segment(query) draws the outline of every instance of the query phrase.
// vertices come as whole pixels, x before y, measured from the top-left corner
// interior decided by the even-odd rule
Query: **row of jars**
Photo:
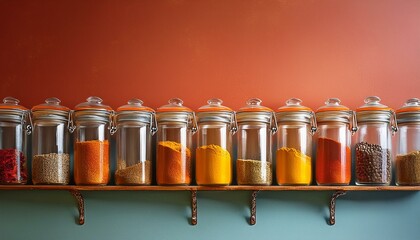
[[[168,104],[154,110],[144,106],[141,100],[133,99],[115,112],[98,97],[89,97],[87,101],[76,106],[74,110],[62,106],[57,98],[51,98],[29,110],[19,105],[17,99],[6,97],[0,105],[0,184],[23,184],[27,182],[26,137],[32,133],[32,184],[70,184],[69,133],[74,132],[74,182],[78,185],[108,185],[110,170],[110,135],[116,134],[117,151],[115,181],[116,185],[150,185],[152,181],[152,148],[156,147],[156,179],[158,185],[189,185],[192,181],[192,169],[195,169],[196,184],[201,185],[229,185],[232,181],[232,135],[237,134],[236,182],[240,185],[272,185],[272,135],[278,131],[275,169],[278,185],[309,185],[312,181],[313,163],[312,156],[316,158],[315,178],[318,185],[349,185],[351,180],[352,161],[351,136],[358,131],[357,141],[354,145],[356,185],[389,185],[391,181],[392,164],[391,137],[399,128],[396,159],[396,184],[401,185],[420,185],[420,100],[415,98],[410,99],[396,112],[381,103],[379,97],[367,97],[363,106],[354,111],[340,104],[340,99],[331,98],[315,112],[301,104],[301,100],[294,98],[288,100],[284,106],[275,111],[261,105],[261,100],[254,98],[247,100],[247,105],[236,112],[222,104],[221,99],[211,99],[195,113],[178,98],[170,99]],[[192,151],[192,135],[198,131],[196,152]],[[152,136],[157,132],[156,145],[152,145]]]

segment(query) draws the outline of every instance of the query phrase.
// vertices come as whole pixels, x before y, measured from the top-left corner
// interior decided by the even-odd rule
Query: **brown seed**
[[[391,161],[390,152],[388,149],[384,149],[379,145],[375,144],[371,144],[364,142],[356,144],[356,182],[359,184],[389,184],[391,180]]]
[[[70,159],[69,154],[61,153],[51,153],[38,155],[33,156],[32,165],[32,178],[33,184],[68,184],[70,180]]]

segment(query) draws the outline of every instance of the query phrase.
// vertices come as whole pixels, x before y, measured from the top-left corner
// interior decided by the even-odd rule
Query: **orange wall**
[[[204,105],[207,99],[215,96],[224,99],[225,104],[236,109],[242,106],[247,98],[257,96],[269,107],[276,108],[284,104],[285,100],[291,97],[300,97],[309,107],[317,108],[329,97],[340,97],[350,108],[362,105],[364,96],[379,95],[385,104],[398,108],[407,98],[420,96],[420,1],[412,0],[341,0],[306,1],[270,0],[238,0],[216,1],[209,0],[191,1],[184,0],[150,1],[109,1],[79,0],[23,1],[1,0],[0,8],[0,98],[11,95],[20,99],[23,105],[30,107],[51,96],[59,97],[65,105],[72,107],[92,95],[98,95],[114,108],[123,105],[129,98],[136,97],[144,100],[146,105],[156,108],[175,96],[182,98],[187,106],[194,108]]]

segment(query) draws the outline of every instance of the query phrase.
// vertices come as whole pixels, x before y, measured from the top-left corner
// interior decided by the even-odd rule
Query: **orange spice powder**
[[[190,149],[184,146],[179,143],[171,141],[162,141],[158,143],[157,150],[156,169],[157,167],[157,183],[160,185],[189,185],[191,181],[191,154]]]
[[[109,180],[109,144],[108,140],[101,141],[97,140],[90,141],[76,142],[75,146],[74,163],[74,179],[76,185],[106,185]]]

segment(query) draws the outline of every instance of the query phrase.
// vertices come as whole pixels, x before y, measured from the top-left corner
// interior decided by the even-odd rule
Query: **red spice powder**
[[[27,180],[27,173],[26,160],[24,154],[20,151],[16,149],[0,149],[0,184],[25,184]]]
[[[350,148],[345,145],[331,139],[325,138],[319,138],[318,141],[316,159],[316,180],[318,184],[323,185],[349,185],[351,178],[351,153]]]

